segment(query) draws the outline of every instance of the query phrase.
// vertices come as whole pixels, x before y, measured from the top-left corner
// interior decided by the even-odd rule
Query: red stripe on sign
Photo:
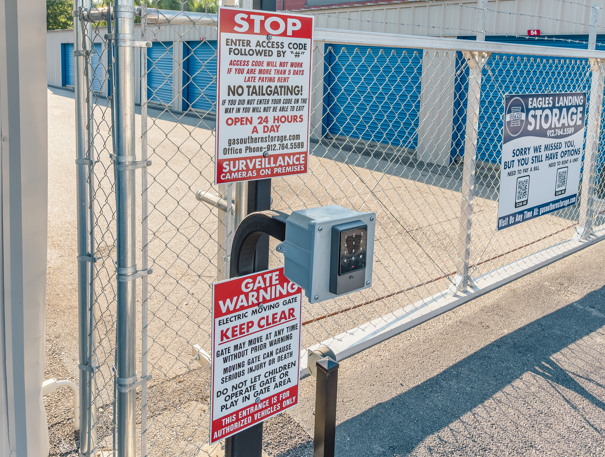
[[[260,11],[255,11],[225,8],[219,8],[221,33],[240,33],[248,35],[259,35],[263,36],[270,35],[278,37],[304,38],[309,39],[312,37],[313,29],[313,20],[311,16],[293,15]]]
[[[256,156],[245,158],[219,159],[217,162],[217,183],[224,183],[271,178],[273,177],[307,173],[307,159],[308,153],[305,151],[294,153],[272,154],[267,157],[260,156]]]
[[[268,303],[302,293],[300,287],[285,277],[283,267],[277,269],[265,271],[241,277],[218,282],[213,284],[214,319],[237,313],[257,307],[259,303]]]
[[[211,444],[248,428],[288,409],[298,404],[298,384],[288,389],[275,394],[252,405],[240,409],[225,417],[212,421],[211,428]]]

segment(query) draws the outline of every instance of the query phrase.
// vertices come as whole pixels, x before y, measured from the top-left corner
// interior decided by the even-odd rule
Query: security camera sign
[[[298,404],[300,345],[302,306],[302,289],[285,277],[282,267],[213,284],[212,382],[210,443],[219,441],[261,422]]]
[[[500,230],[573,205],[577,202],[584,145],[586,110],[586,93],[555,93],[550,94],[506,95],[503,140],[500,174],[500,190],[497,228]]]
[[[218,34],[218,72],[215,182],[219,184],[269,178],[306,173],[308,169],[310,88],[312,49],[313,17],[260,11],[220,8]]]

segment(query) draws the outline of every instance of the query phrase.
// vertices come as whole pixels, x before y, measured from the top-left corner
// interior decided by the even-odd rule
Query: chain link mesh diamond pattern
[[[308,347],[369,323],[368,332],[394,316],[406,316],[422,308],[428,299],[449,294],[460,266],[461,212],[472,207],[469,268],[471,280],[486,275],[507,276],[507,265],[573,237],[579,218],[579,204],[503,231],[496,231],[504,94],[512,93],[590,92],[592,70],[584,59],[526,57],[506,54],[490,55],[482,70],[474,192],[470,201],[462,195],[468,106],[477,93],[469,90],[469,63],[460,52],[316,43],[313,53],[309,174],[272,180],[272,208],[289,213],[300,209],[333,204],[377,214],[373,288],[325,302],[304,305],[303,347]],[[137,114],[137,154],[153,163],[139,174],[141,263],[154,270],[138,289],[142,341],[137,350],[142,375],[151,374],[151,380],[137,389],[138,407],[137,416],[143,453],[150,456],[199,456],[208,441],[210,374],[196,358],[195,346],[210,352],[212,283],[224,277],[229,235],[233,229],[232,186],[214,186],[216,75],[216,28],[196,25],[147,25],[144,17],[140,35],[153,46],[140,51],[141,106]],[[95,44],[88,76],[90,155],[96,162],[91,169],[92,221],[91,237],[96,260],[92,284],[92,341],[95,362],[99,367],[94,376],[95,431],[99,449],[113,448],[113,420],[116,286],[115,269],[116,244],[111,95],[104,27],[94,27],[86,42]],[[195,199],[199,189],[225,197],[230,207],[226,213]],[[272,245],[271,266],[283,264]],[[597,207],[603,194],[602,179],[597,178]],[[603,225],[603,211],[594,211],[595,226]],[[598,177],[604,159],[599,154]]]

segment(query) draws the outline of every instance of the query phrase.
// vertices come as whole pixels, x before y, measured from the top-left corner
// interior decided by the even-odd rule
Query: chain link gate
[[[302,348],[328,343],[342,359],[488,290],[487,283],[502,284],[539,264],[572,252],[585,241],[602,239],[605,205],[599,198],[604,141],[599,141],[603,99],[603,68],[597,52],[544,48],[540,51],[498,44],[491,52],[488,44],[416,37],[402,42],[397,36],[317,29],[313,53],[311,133],[309,174],[272,180],[272,209],[286,212],[323,205],[338,204],[359,211],[374,211],[377,215],[373,288],[326,302],[304,306]],[[231,236],[245,212],[245,185],[214,186],[216,75],[216,15],[148,9],[125,1],[103,9],[83,0],[76,4],[75,40],[77,131],[80,358],[82,419],[81,454],[89,456],[101,452],[123,456],[201,456],[208,441],[210,376],[203,354],[210,349],[212,283],[227,276]],[[505,93],[586,92],[590,101],[581,194],[577,204],[500,232],[496,230],[504,97]],[[270,267],[281,266],[282,258],[272,254]]]

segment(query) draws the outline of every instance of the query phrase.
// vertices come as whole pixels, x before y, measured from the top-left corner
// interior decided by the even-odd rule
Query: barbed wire
[[[572,5],[581,6],[585,8],[591,8],[594,6],[592,5],[584,4],[572,1],[566,0],[555,0],[563,3],[567,3]]]
[[[444,2],[435,0],[430,0],[427,2],[445,6],[456,6],[456,7],[479,11],[485,11],[494,13],[499,14],[505,14],[513,16],[523,16],[532,18],[536,18],[555,21],[567,23],[575,25],[579,25],[586,26],[590,25],[589,23],[572,21],[567,20],[559,18],[526,13],[516,12],[511,12],[494,9],[488,8],[490,7],[480,8],[475,5],[469,4],[448,2]],[[372,3],[364,5],[358,5],[361,6],[372,6]],[[558,0],[563,1],[565,0]]]
[[[475,5],[469,4],[448,2],[444,2],[436,0],[427,0],[430,3],[446,6],[455,6],[472,10],[481,11],[498,14],[503,14],[520,17],[528,17],[534,19],[541,19],[571,24],[577,26],[590,26],[590,22],[581,22],[568,20],[560,18],[528,13],[504,11],[487,7],[481,8]],[[474,33],[478,33],[483,32],[487,33],[489,32],[476,29],[465,29],[449,27],[444,27],[426,24],[401,24],[412,26],[434,28],[441,29],[470,31]],[[567,3],[573,5],[578,5],[583,6],[586,8],[592,8],[592,6],[584,5],[567,0],[556,0],[562,3]],[[337,9],[338,7],[315,8],[314,11],[320,11],[326,9]],[[371,3],[357,5],[360,6],[371,6],[374,4]],[[349,19],[351,18],[337,17],[340,19]],[[602,29],[605,27],[600,27],[597,23],[597,28]],[[357,19],[360,21],[365,21],[362,19]]]
[[[337,19],[352,21],[363,23],[372,23],[382,25],[407,26],[411,27],[439,29],[462,32],[469,32],[474,34],[478,33],[478,30],[449,27],[444,27],[432,25],[416,24],[382,21],[372,21],[368,19],[359,19],[346,17],[342,17],[329,14],[325,14],[326,17],[333,17]],[[525,39],[529,41],[544,41],[563,42],[580,44],[584,45],[588,45],[588,41],[569,39],[571,38],[560,38],[549,36],[530,36],[515,34],[505,34],[498,36],[507,37],[513,37]]]

